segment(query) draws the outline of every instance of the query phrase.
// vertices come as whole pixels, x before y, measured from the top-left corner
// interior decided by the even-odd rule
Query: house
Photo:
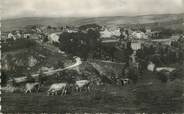
[[[159,38],[160,31],[153,31],[150,33],[150,37],[155,39]]]
[[[102,31],[100,31],[100,37],[103,38],[107,38],[116,37],[120,37],[121,34],[120,29],[120,28],[113,29],[109,28],[111,29],[104,28],[106,29]]]
[[[21,38],[22,36],[20,33],[20,31],[16,31],[16,38]]]
[[[176,41],[180,38],[176,36],[172,36],[171,38],[165,39],[155,39],[151,41],[156,42],[166,45],[169,45],[170,46],[173,41]]]
[[[112,32],[108,31],[107,27],[105,30],[100,32],[100,37],[103,38],[110,38],[112,34],[110,33]]]
[[[79,31],[69,29],[65,30],[69,33],[75,33]]]
[[[23,38],[27,38],[26,39],[30,38],[30,34],[23,34]]]
[[[146,31],[146,33],[151,33],[152,32],[151,29],[147,28]]]
[[[131,35],[133,39],[148,39],[148,37],[145,33],[138,31],[139,32],[135,31],[134,32],[133,31]]]
[[[49,35],[48,39],[51,43],[56,42],[60,43],[59,42],[59,36],[57,34],[53,33]]]
[[[141,45],[142,43],[138,41],[139,42],[131,42],[131,46],[132,50],[136,50],[135,51],[139,49],[141,49]]]

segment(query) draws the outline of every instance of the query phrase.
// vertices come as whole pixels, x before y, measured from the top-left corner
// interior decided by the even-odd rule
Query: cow
[[[26,83],[25,88],[25,93],[26,93],[30,92],[31,94],[32,90],[36,90],[38,92],[40,88],[40,83],[36,82],[32,83]]]
[[[11,33],[8,34],[8,39],[11,39],[16,40],[16,37]]]
[[[148,67],[147,65],[147,70],[153,72],[155,71],[155,67],[156,67],[154,63],[153,62],[149,62]]]
[[[87,89],[87,91],[90,91],[90,86],[89,88],[90,82],[89,80],[78,80],[80,81],[76,81],[75,86],[76,86],[76,90],[77,92],[81,92],[83,88],[84,89]]]
[[[0,87],[1,91],[7,92],[14,93],[18,88],[15,87],[9,84],[8,83],[6,87],[1,87],[1,89]]]
[[[69,84],[65,83],[55,83],[51,85],[48,91],[48,95],[58,95],[59,93],[60,91],[61,93],[61,95],[65,95],[67,91],[67,85]]]
[[[128,85],[130,83],[130,79],[126,78],[124,79],[120,79],[122,86]]]

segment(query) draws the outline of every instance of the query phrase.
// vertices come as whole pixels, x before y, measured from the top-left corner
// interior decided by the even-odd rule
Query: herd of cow
[[[94,86],[94,82],[89,80],[79,80],[74,83],[75,84],[70,84],[65,82],[61,83],[55,83],[51,84],[48,90],[47,91],[47,95],[65,95],[74,91],[77,92],[81,92],[83,91],[90,92]],[[26,83],[25,87],[25,91],[24,92],[26,93],[39,92],[42,86],[39,82],[33,82],[31,83]],[[122,85],[126,85],[130,83],[130,81],[127,77],[126,79],[121,79],[121,81]]]
[[[55,83],[51,84],[51,85],[48,90],[47,93],[49,95],[65,95],[71,91],[75,90],[77,92],[81,92],[82,90],[86,91],[90,91],[90,86],[92,82],[88,80],[78,80],[80,81],[76,81],[75,84],[63,83],[65,82],[61,83]],[[40,92],[39,91],[42,86],[39,82],[33,82],[31,83],[26,83],[25,88],[25,93],[30,93],[34,91]]]

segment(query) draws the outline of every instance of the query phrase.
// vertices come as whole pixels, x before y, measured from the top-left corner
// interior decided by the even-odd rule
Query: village
[[[0,64],[1,75],[0,84],[0,113],[7,114],[74,114],[156,114],[184,114],[184,0],[1,0],[0,31]]]
[[[141,52],[142,49],[147,47],[148,48],[152,47],[155,48],[159,45],[163,48],[168,48],[172,46],[174,46],[178,47],[177,42],[181,41],[182,44],[184,35],[180,33],[173,33],[173,35],[170,31],[169,35],[163,31],[153,31],[149,28],[144,27],[140,25],[137,26],[139,27],[129,28],[125,28],[117,26],[100,26],[96,24],[87,24],[89,25],[85,25],[77,27],[72,26],[56,27],[51,27],[50,25],[46,26],[40,25],[30,25],[26,26],[23,30],[17,30],[9,32],[2,33],[2,43],[6,43],[9,41],[13,41],[23,39],[33,39],[39,42],[48,44],[52,45],[59,44],[62,40],[61,36],[65,33],[77,35],[77,33],[80,33],[87,34],[87,32],[91,30],[96,32],[97,37],[91,40],[98,40],[97,42],[100,42],[100,45],[109,47],[108,46],[118,49],[125,49],[130,48],[127,46],[130,46],[131,50]],[[79,42],[80,42],[79,45],[84,45],[88,42],[86,42],[82,39],[78,38]],[[99,53],[102,54],[102,55],[105,60],[109,58],[109,54],[105,55],[103,55],[103,51],[104,50],[100,49],[102,52]],[[182,58],[182,56],[183,55],[178,53],[182,53],[182,45],[178,50],[181,52],[175,52],[178,54],[175,55],[180,55],[181,57],[178,58]],[[162,50],[156,49],[158,52]],[[101,57],[96,57],[101,59],[103,58]],[[71,37],[71,43],[73,39]],[[112,56],[110,60],[113,60]],[[91,41],[91,42],[95,42],[96,43],[95,41]],[[89,36],[84,36],[87,37]]]

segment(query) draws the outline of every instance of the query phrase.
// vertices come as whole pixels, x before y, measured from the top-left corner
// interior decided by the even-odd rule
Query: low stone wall
[[[100,74],[107,75],[113,75],[117,76],[121,75],[123,68],[124,70],[125,64],[126,63],[117,63],[109,61],[95,60],[88,60],[93,66],[96,70],[98,70]]]

